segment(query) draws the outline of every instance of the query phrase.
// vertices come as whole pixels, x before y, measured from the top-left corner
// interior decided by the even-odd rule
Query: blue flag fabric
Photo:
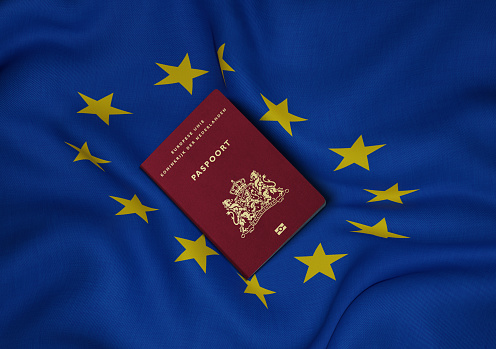
[[[199,1],[49,1],[4,0],[0,4],[0,152],[1,161],[0,296],[0,348],[495,348],[496,340],[496,1]],[[240,279],[233,267],[140,169],[139,165],[213,89],[220,89],[326,198],[328,206],[249,280]]]

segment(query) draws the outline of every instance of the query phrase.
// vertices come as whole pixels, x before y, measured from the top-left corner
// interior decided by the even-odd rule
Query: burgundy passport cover
[[[250,277],[321,209],[325,206],[325,199],[234,106],[220,91],[214,90],[165,140],[140,166],[237,269],[246,278]]]

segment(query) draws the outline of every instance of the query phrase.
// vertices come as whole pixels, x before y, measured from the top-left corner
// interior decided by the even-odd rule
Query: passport
[[[214,90],[158,147],[139,167],[154,181],[245,278],[249,278],[310,220],[325,206],[325,199],[253,125],[219,90]]]

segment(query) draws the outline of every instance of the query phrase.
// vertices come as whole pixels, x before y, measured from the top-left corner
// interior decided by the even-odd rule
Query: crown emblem
[[[283,201],[285,195],[290,190],[277,187],[275,182],[268,179],[265,174],[261,175],[257,171],[253,170],[250,176],[250,182],[246,184],[246,180],[242,178],[236,181],[231,180],[232,185],[229,193],[235,197],[230,199],[225,199],[222,203],[227,212],[226,215],[230,216],[234,224],[238,226],[241,234],[242,239],[248,234],[253,232],[255,227],[265,212],[267,212],[270,208]]]
[[[230,192],[230,194],[237,196],[241,192],[246,188],[246,182],[244,178],[240,178],[242,179],[235,181],[231,180],[232,184],[233,182]]]

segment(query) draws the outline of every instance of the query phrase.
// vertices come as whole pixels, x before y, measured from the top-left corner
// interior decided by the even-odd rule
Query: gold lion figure
[[[253,170],[250,175],[250,183],[246,184],[244,177],[236,182],[231,179],[232,185],[230,194],[235,195],[235,199],[225,199],[222,203],[227,212],[226,215],[229,215],[235,225],[239,226],[242,239],[247,234],[253,232],[255,226],[266,211],[283,200],[285,194],[290,191],[287,189],[277,188],[275,182],[268,179],[265,174],[261,175],[258,171]]]

